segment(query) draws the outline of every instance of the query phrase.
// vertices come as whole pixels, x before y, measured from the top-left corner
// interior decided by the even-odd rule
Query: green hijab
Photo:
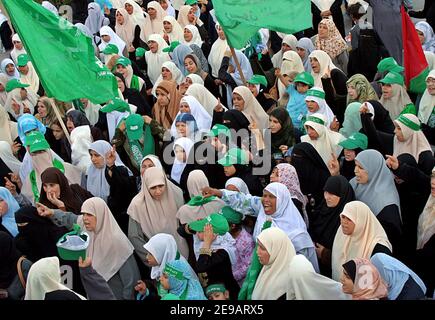
[[[344,117],[343,126],[339,131],[342,135],[348,138],[354,133],[359,131],[362,127],[362,125],[360,113],[360,108],[362,104],[359,102],[353,102],[348,105],[345,111]]]

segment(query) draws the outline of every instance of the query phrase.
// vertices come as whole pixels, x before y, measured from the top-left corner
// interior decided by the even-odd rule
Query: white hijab
[[[313,113],[309,111],[307,111],[307,116],[313,115],[316,114],[322,114],[325,118],[325,125],[329,128],[330,125],[333,121],[335,116],[333,112],[329,106],[326,102],[326,100],[318,97],[314,96],[307,95],[305,98],[305,101],[314,101],[318,104],[319,108],[316,112]],[[311,89],[324,92],[322,88],[318,87],[312,87]]]
[[[227,40],[223,40],[218,37],[216,41],[213,44],[211,48],[210,53],[208,57],[208,61],[210,65],[211,69],[212,76],[216,78],[218,78],[218,74],[225,52],[229,49],[228,45]],[[216,30],[221,28],[219,24],[217,22],[216,26]]]
[[[93,126],[98,122],[99,118],[99,110],[101,109],[101,105],[97,104],[93,104],[92,102],[88,100],[86,105],[84,108],[84,110],[86,117],[89,121],[92,126]]]
[[[237,261],[236,250],[235,246],[236,242],[229,232],[228,232],[223,235],[218,235],[211,245],[210,249],[213,251],[220,249],[224,250],[228,253],[231,264],[234,265]],[[200,250],[204,242],[200,240],[196,234],[193,236],[194,244],[194,252],[197,261],[200,254]]]
[[[321,80],[327,71],[329,66],[329,70],[338,69],[332,62],[332,61],[329,55],[325,52],[321,50],[313,50],[309,56],[309,58],[314,58],[319,62],[320,68],[320,72],[318,73],[313,72],[315,71],[311,71],[311,75],[313,76],[314,80],[314,85],[317,87],[323,88],[322,80]]]
[[[10,149],[14,141],[18,136],[18,134],[17,123],[9,120],[9,116],[5,109],[1,106],[0,107],[0,141],[4,141],[8,143]]]
[[[17,64],[17,57],[22,54],[26,54],[27,53],[24,47],[20,50],[16,49],[15,47],[15,45],[10,54],[11,57],[15,64],[16,62]],[[12,41],[17,41],[21,42],[21,40],[18,34],[14,34],[12,37]]]
[[[127,4],[131,5],[133,7],[133,11],[130,17],[135,25],[139,25],[142,31],[141,33],[141,37],[140,38],[144,41],[146,41],[146,39],[143,35],[144,31],[142,30],[144,28],[146,21],[144,14],[144,12],[140,6],[133,0],[125,0],[124,5]]]
[[[189,24],[184,27],[184,30],[189,30],[192,34],[192,39],[189,41],[184,40],[184,36],[183,39],[183,43],[187,45],[196,44],[200,49],[203,43],[197,27]]]
[[[297,48],[297,38],[293,35],[289,34],[291,35],[285,35],[282,41],[283,44],[287,44],[291,49],[292,50],[296,52]],[[281,48],[281,50],[272,56],[272,63],[275,69],[276,68],[280,68],[281,66],[283,55],[284,53]]]
[[[183,75],[179,68],[176,66],[174,62],[170,61],[166,61],[162,63],[160,70],[160,74],[158,78],[153,87],[152,92],[153,95],[156,96],[156,90],[158,86],[163,79],[163,78],[161,74],[161,69],[164,67],[170,71],[172,76],[171,80],[176,82],[177,84],[178,85],[182,83],[184,79]]]
[[[269,128],[269,117],[268,115],[249,89],[244,86],[238,86],[233,90],[233,94],[236,93],[240,95],[244,101],[244,108],[242,112],[250,122],[255,121],[257,128],[261,130]]]
[[[4,107],[6,111],[10,113],[17,121],[19,117],[24,114],[24,106],[30,109],[30,114],[34,114],[34,108],[37,104],[38,96],[35,92],[29,89],[31,87],[26,87],[28,88],[24,88],[27,92],[27,98],[24,100],[22,100],[20,92],[22,88],[16,88],[9,92],[7,96],[6,102]],[[15,100],[20,106],[19,114],[16,114],[12,106],[13,100]]]
[[[148,41],[153,41],[158,44],[158,48],[156,53],[152,53],[151,51],[145,51],[145,59],[147,63],[147,74],[153,84],[155,84],[161,73],[162,66],[164,62],[170,61],[170,57],[169,57],[168,53],[162,52],[163,49],[168,47],[168,45],[160,34],[153,34],[149,36]]]
[[[71,140],[71,154],[72,164],[79,168],[85,175],[91,164],[91,158],[89,153],[89,149],[93,139],[92,138],[90,127],[89,125],[83,125],[73,129],[70,136]]]
[[[181,27],[177,21],[173,16],[168,15],[164,17],[163,22],[169,22],[172,26],[172,30],[171,32],[167,34],[169,38],[169,42],[178,41],[181,43],[184,41],[184,35],[182,27]],[[164,30],[163,33],[167,33]]]
[[[424,209],[420,216],[418,221],[417,236],[417,249],[422,249],[425,245],[435,233],[435,195],[430,194]],[[432,172],[435,173],[435,167]],[[433,178],[430,180],[432,181],[435,179]]]
[[[20,79],[20,75],[16,67],[16,64],[11,59],[7,58],[6,58],[2,60],[0,66],[1,72],[5,74],[8,78],[8,80],[15,79]],[[13,64],[14,68],[14,75],[12,76],[8,75],[6,71],[6,66],[10,64]]]
[[[431,95],[429,94],[428,89],[426,89],[420,101],[419,106],[418,113],[418,117],[421,122],[426,124],[428,121],[433,112],[435,105],[435,95]],[[435,79],[435,70],[431,70],[427,77],[426,78],[426,82],[428,78],[430,78]]]
[[[178,146],[182,147],[185,152],[186,156],[186,162],[181,161],[176,158],[175,157],[174,161],[171,172],[171,178],[178,183],[180,183],[181,176],[187,164],[187,160],[189,157],[189,153],[194,144],[193,141],[188,138],[184,137],[177,139],[174,143],[173,149],[175,150],[175,147]]]
[[[218,99],[206,88],[202,84],[192,83],[194,84],[190,85],[185,94],[191,96],[195,97],[208,113],[211,116],[213,116],[213,112],[218,103]],[[222,104],[221,104],[224,109],[227,109]]]
[[[16,158],[15,157],[12,152],[11,145],[5,141],[0,141],[0,157],[7,166],[13,173],[17,173],[20,171],[21,165],[22,163]]]
[[[164,29],[163,28],[163,20],[166,15],[166,13],[161,6],[157,1],[152,1],[147,4],[147,9],[151,8],[155,10],[156,10],[156,16],[152,21],[149,14],[148,13],[145,19],[145,24],[142,30],[142,34],[143,33],[146,40],[149,40],[149,36],[152,34],[162,34]]]
[[[32,62],[29,61],[27,64],[28,68],[29,69],[27,74],[25,75],[21,73],[20,74],[20,82],[25,84],[29,84],[29,89],[36,93],[39,89],[40,80],[33,66]]]
[[[102,39],[101,43],[98,47],[101,53],[104,49],[105,49],[108,44],[112,44],[116,45],[119,51],[119,55],[125,55],[123,54],[125,47],[126,49],[126,43],[108,26],[103,26],[100,30],[100,36],[102,36],[106,35],[110,36],[110,40],[108,43],[106,42]]]
[[[228,186],[231,185],[235,186],[238,190],[240,192],[244,194],[250,194],[249,188],[248,187],[246,183],[241,179],[237,177],[233,177],[233,178],[228,179],[225,184],[225,186],[226,190]]]

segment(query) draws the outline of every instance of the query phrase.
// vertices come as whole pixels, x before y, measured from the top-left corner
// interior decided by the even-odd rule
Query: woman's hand
[[[203,248],[205,248],[209,249],[215,238],[214,231],[213,233],[213,228],[211,224],[206,224],[204,228],[204,239]]]
[[[220,98],[218,98],[218,102],[214,109],[215,112],[222,112],[224,110],[221,103],[220,102]]]
[[[106,155],[106,164],[108,167],[112,167],[115,163],[116,157],[116,153],[115,148],[113,145],[111,149]]]
[[[339,130],[340,124],[336,118],[335,116],[334,118],[330,125],[330,130],[335,131],[333,132],[338,132]]]
[[[202,189],[202,194],[204,198],[210,197],[212,196],[216,196],[220,198],[222,197],[222,193],[219,189],[215,189],[210,187],[206,187]]]
[[[330,172],[331,176],[338,176],[340,172],[340,166],[336,155],[334,154],[336,153],[331,153],[332,158],[328,163],[328,168]]]
[[[397,158],[397,157],[390,155],[386,155],[387,158],[386,163],[387,167],[393,170],[397,170],[399,166],[399,162]]]
[[[9,190],[10,193],[14,196],[18,195],[17,194],[16,187],[16,185],[10,181],[7,177],[4,177],[5,184],[5,188]]]
[[[138,280],[136,286],[134,287],[135,291],[139,292],[141,295],[145,295],[146,293],[147,288],[145,282],[141,280]]]
[[[48,192],[47,194],[47,198],[51,203],[59,208],[63,208],[65,207],[64,202],[58,199],[57,198],[54,192]]]
[[[11,182],[16,183],[21,190],[22,188],[22,182],[20,177],[19,174],[15,173],[9,173],[10,178]]]
[[[80,268],[84,268],[88,267],[92,265],[92,261],[91,257],[86,257],[85,261],[84,259],[83,261],[82,257],[79,257],[78,263]]]
[[[361,114],[369,113],[370,112],[368,107],[366,103],[363,103],[360,108],[360,110],[359,110]]]
[[[282,145],[280,146],[279,147],[280,151],[284,154],[288,151],[288,146],[286,145]]]
[[[44,217],[50,217],[54,215],[54,210],[53,210],[38,202],[36,204],[37,211],[39,216]]]
[[[323,251],[324,251],[325,247],[318,243],[315,243],[315,248],[318,259],[321,259]]]
[[[143,115],[144,122],[149,125],[153,119],[150,117],[146,115],[144,117]]]
[[[20,150],[22,145],[20,143],[16,142],[15,141],[11,147],[12,153],[15,155],[17,155],[19,151]]]

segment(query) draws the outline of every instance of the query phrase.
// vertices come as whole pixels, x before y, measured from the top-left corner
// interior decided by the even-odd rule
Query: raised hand
[[[397,170],[399,166],[399,162],[397,158],[397,157],[390,155],[386,155],[387,158],[386,163],[387,167],[393,170]]]
[[[54,213],[54,211],[53,210],[38,202],[36,204],[37,211],[39,216],[44,217],[49,217],[53,215]]]
[[[340,171],[340,166],[336,155],[334,154],[336,153],[331,153],[332,158],[328,163],[328,168],[330,172],[331,176],[335,176],[339,175]]]

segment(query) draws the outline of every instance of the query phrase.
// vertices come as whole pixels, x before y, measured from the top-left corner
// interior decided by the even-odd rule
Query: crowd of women
[[[90,38],[96,55],[117,78],[118,96],[100,106],[84,98],[64,103],[48,97],[17,32],[8,38],[2,21],[2,41],[5,49],[11,41],[10,57],[1,61],[0,86],[0,298],[19,300],[78,300],[82,299],[137,300],[246,300],[309,299],[402,300],[433,298],[435,283],[435,69],[425,78],[427,89],[420,95],[406,90],[402,62],[383,35],[397,33],[387,21],[373,26],[362,19],[370,3],[376,16],[381,9],[377,1],[348,0],[346,13],[342,13],[342,1],[335,1],[328,11],[313,5],[313,28],[290,36],[262,28],[243,49],[231,54],[224,31],[216,21],[211,0],[168,1],[100,0],[87,4],[87,12],[80,9],[82,1],[73,1],[75,26]],[[87,255],[72,261],[59,250],[58,241],[71,231],[88,233]],[[434,66],[435,38],[430,17],[415,26],[431,70]],[[343,16],[349,14],[355,26],[345,35]],[[45,0],[43,6],[58,16],[57,8]],[[381,2],[400,9],[402,0]]]

